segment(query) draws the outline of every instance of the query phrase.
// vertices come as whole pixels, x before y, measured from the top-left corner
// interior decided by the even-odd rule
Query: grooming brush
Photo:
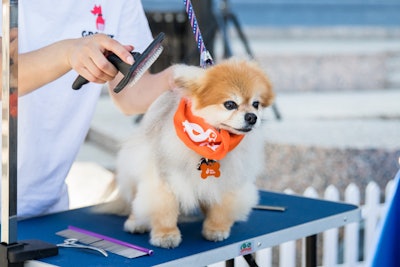
[[[143,53],[135,52],[130,52],[134,59],[134,64],[130,65],[122,61],[119,57],[114,54],[107,56],[107,58],[124,76],[123,78],[114,89],[114,93],[118,93],[127,85],[134,85],[150,67],[156,60],[160,55],[163,50],[161,43],[166,35],[161,31],[149,46],[145,50]],[[76,90],[81,88],[85,84],[90,82],[80,75],[76,79],[72,85],[72,88]]]

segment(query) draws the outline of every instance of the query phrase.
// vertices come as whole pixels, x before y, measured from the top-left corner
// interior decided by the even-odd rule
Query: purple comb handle
[[[94,237],[111,242],[117,244],[134,249],[145,253],[149,255],[151,255],[153,254],[153,250],[152,250],[138,246],[125,242],[106,236],[96,233],[83,229],[73,226],[68,226],[68,229],[88,235]]]

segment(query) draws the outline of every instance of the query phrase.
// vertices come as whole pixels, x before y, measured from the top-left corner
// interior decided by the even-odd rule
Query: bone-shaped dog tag
[[[218,162],[214,160],[209,160],[202,158],[199,164],[199,169],[201,172],[201,178],[205,179],[210,176],[213,176],[217,178],[220,177],[220,169],[219,171],[220,166],[219,162]]]

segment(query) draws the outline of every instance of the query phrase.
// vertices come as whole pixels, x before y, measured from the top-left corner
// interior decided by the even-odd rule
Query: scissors
[[[103,249],[92,246],[80,244],[78,239],[74,238],[64,239],[64,243],[58,244],[57,243],[57,247],[74,248],[87,249],[94,250],[102,254],[103,256],[108,257],[108,256],[107,252]]]

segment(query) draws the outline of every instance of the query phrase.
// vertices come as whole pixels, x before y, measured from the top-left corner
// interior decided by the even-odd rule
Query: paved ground
[[[287,93],[278,95],[277,104],[283,116],[283,120],[278,122],[271,119],[265,126],[266,139],[270,142],[303,145],[311,145],[328,147],[373,148],[400,149],[400,107],[399,103],[400,97],[400,89],[393,90],[375,91],[340,92],[311,93]]]

